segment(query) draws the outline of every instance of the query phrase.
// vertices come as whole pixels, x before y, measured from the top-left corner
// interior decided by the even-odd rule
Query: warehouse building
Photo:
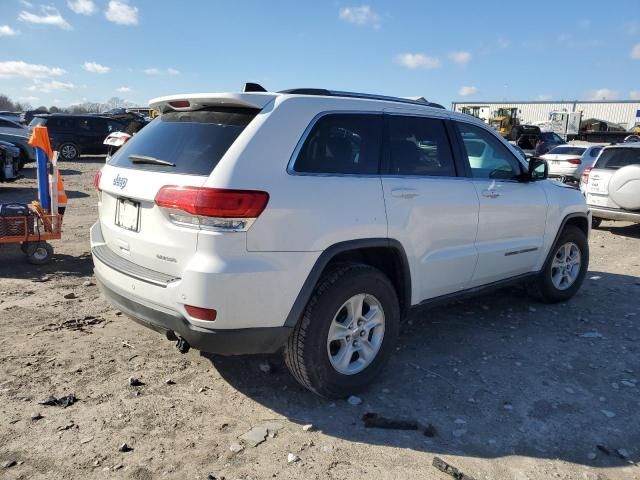
[[[519,121],[524,124],[536,124],[549,120],[551,112],[582,112],[582,120],[593,118],[619,124],[626,130],[631,128],[640,123],[640,100],[602,101],[583,101],[574,100],[570,101],[533,101],[511,102],[452,102],[452,111],[462,112],[464,108],[469,113],[488,122],[490,117],[500,108],[517,108]]]

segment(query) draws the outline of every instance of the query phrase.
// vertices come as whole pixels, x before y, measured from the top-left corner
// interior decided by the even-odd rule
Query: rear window
[[[548,154],[571,155],[581,156],[586,150],[586,148],[570,146],[559,146],[561,147],[556,147],[549,151]]]
[[[241,108],[223,108],[222,107],[185,112],[171,112],[163,114],[137,133],[109,160],[109,164],[118,167],[169,173],[196,175],[209,175],[235,140],[260,110]]]
[[[640,148],[610,148],[602,151],[602,152],[595,164],[594,168],[605,169],[612,169],[616,170],[629,165],[640,165]]]

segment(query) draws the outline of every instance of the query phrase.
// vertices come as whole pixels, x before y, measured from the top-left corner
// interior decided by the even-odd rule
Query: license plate
[[[139,232],[139,202],[135,202],[127,199],[118,199],[117,201],[115,223],[118,226],[127,230]]]
[[[605,196],[589,194],[587,196],[587,204],[597,206],[607,206],[607,197]]]
[[[560,163],[560,161],[556,160],[552,160],[551,163],[553,165],[559,165]]]

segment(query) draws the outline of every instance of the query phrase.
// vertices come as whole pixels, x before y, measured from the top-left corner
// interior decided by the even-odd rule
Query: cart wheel
[[[41,265],[47,263],[52,259],[54,251],[53,247],[49,244],[45,242],[40,242],[35,244],[32,246],[28,246],[26,252],[29,263],[36,265]]]

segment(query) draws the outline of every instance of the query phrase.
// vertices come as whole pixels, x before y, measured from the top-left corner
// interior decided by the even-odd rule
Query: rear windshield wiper
[[[174,167],[177,165],[171,162],[153,157],[148,156],[138,155],[133,154],[128,157],[134,164],[154,164]]]

